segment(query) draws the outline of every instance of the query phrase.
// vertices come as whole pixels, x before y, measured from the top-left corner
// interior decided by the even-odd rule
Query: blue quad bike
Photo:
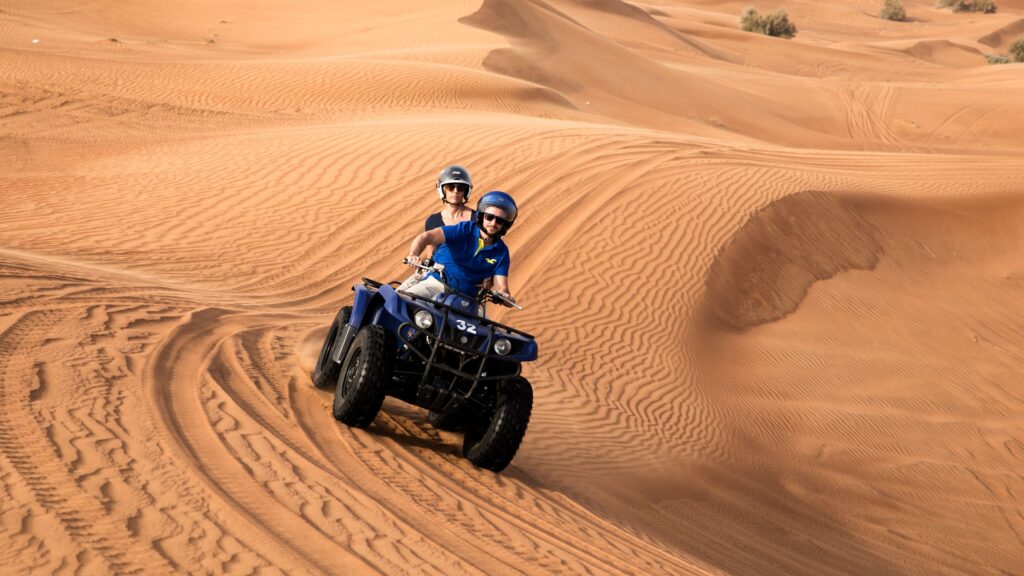
[[[322,390],[336,384],[332,413],[336,419],[350,426],[365,428],[375,419],[387,395],[428,410],[428,421],[437,428],[464,432],[463,454],[473,465],[498,472],[510,464],[526,431],[532,408],[533,392],[529,381],[521,375],[521,363],[536,360],[539,348],[532,335],[485,318],[480,312],[488,301],[522,309],[495,292],[484,290],[478,299],[455,292],[445,283],[444,266],[427,260],[420,268],[422,273],[437,271],[447,289],[430,300],[398,289],[394,286],[365,278],[353,287],[355,294],[354,305],[341,308],[327,334],[313,374],[313,385]]]

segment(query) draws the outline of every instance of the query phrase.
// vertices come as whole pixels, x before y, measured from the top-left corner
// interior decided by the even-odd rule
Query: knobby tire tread
[[[336,419],[352,427],[365,428],[371,424],[380,410],[386,395],[387,385],[391,377],[393,362],[393,347],[389,345],[389,335],[381,326],[367,325],[362,328],[356,337],[342,366],[341,373],[335,395],[332,412]],[[364,356],[358,373],[354,375],[348,396],[343,396],[343,385],[342,381],[357,351]]]
[[[520,376],[504,381],[504,389],[499,392],[499,398],[492,421],[486,431],[467,430],[463,448],[466,458],[476,466],[496,472],[500,472],[511,463],[525,435],[532,409],[533,392],[529,381]]]

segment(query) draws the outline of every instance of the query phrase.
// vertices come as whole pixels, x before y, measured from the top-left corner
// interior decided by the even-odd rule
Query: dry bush
[[[985,57],[988,64],[1005,64],[1010,63],[1011,59],[1008,56],[1000,54],[985,54]]]
[[[741,16],[740,22],[742,30],[788,39],[793,37],[797,32],[796,26],[789,20],[785,9],[780,9],[761,15],[752,7],[748,7]]]
[[[988,14],[994,13],[998,10],[995,1],[996,0],[974,0],[973,5],[973,11],[980,12]]]
[[[1024,37],[1015,39],[1010,45],[1009,48],[1010,55],[1012,56],[1014,62],[1020,63],[1024,63]]]
[[[906,18],[906,13],[901,0],[885,0],[883,7],[880,12],[880,17],[884,19],[895,21],[904,21]]]
[[[797,30],[794,24],[788,20],[788,16],[785,10],[780,9],[767,13],[764,17],[766,34],[770,36],[785,38],[791,38],[796,35]]]
[[[940,8],[950,8],[955,12],[971,12],[994,13],[997,11],[995,0],[938,0],[936,6]]]
[[[747,7],[742,14],[740,20],[741,30],[749,32],[756,32],[761,33],[760,27],[760,18],[758,13],[754,7]]]

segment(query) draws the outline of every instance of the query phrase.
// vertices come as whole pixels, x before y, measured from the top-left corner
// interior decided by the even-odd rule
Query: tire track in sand
[[[133,534],[109,514],[105,505],[80,487],[79,483],[60,462],[58,455],[50,451],[51,441],[44,429],[49,425],[33,411],[31,401],[32,382],[44,387],[36,361],[14,361],[20,358],[33,358],[49,335],[59,331],[59,326],[71,319],[71,313],[64,311],[35,310],[24,314],[0,336],[0,452],[22,478],[44,512],[56,516],[58,528],[78,546],[98,556],[94,568],[120,573],[141,574],[155,570],[168,571],[172,568],[156,551],[136,539]]]

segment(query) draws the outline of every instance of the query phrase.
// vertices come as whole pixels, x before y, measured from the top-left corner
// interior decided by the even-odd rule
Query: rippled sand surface
[[[652,0],[323,1],[41,1],[0,3],[0,571],[7,573],[664,574],[797,575],[856,574],[1020,574],[1024,559],[1024,64],[986,65],[1024,31],[1024,0],[1000,0],[997,14],[956,13],[908,0],[908,23],[878,19],[879,1],[781,2],[800,32],[789,41],[739,31],[744,2]],[[391,400],[368,431],[349,429],[330,417],[331,392],[312,389],[309,375],[327,326],[358,278],[400,279],[408,241],[438,204],[433,180],[449,162],[469,167],[480,191],[505,188],[520,201],[521,218],[507,238],[513,253],[512,289],[527,310],[498,317],[538,336],[542,357],[524,370],[536,389],[533,417],[518,456],[502,475],[476,469],[460,456],[461,435],[433,430],[421,410]]]

